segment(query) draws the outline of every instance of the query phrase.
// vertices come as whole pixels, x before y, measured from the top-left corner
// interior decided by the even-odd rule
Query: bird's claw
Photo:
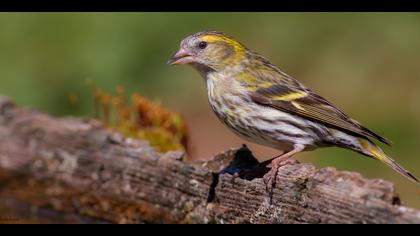
[[[276,184],[277,174],[278,169],[273,167],[263,178],[264,182],[266,186],[266,191],[268,192],[270,199],[270,205],[272,201],[273,192]]]
[[[295,164],[296,162],[297,161],[291,158],[286,158],[288,159],[274,159],[272,163],[272,165],[273,165],[271,169],[263,178],[263,180],[266,186],[266,190],[269,194],[270,198],[270,203],[271,205],[273,193],[274,189],[276,186],[278,170],[281,167],[290,164]]]

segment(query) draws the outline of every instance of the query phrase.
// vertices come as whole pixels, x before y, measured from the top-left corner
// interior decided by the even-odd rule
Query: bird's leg
[[[270,164],[275,159],[282,156],[282,155],[286,153],[284,151],[283,153],[267,160],[261,162],[260,165],[262,166],[266,166]]]
[[[294,149],[288,152],[276,157],[272,159],[272,167],[270,171],[264,176],[264,181],[266,185],[267,190],[270,195],[270,199],[271,199],[274,187],[275,187],[278,170],[280,167],[289,164],[291,159],[289,158],[291,157],[295,154],[302,151],[305,148],[301,146],[294,146]]]

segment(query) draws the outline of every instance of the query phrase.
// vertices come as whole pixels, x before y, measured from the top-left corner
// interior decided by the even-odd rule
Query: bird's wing
[[[289,77],[285,80],[283,80],[284,84],[276,83],[270,86],[257,89],[249,93],[253,101],[262,105],[268,106],[312,120],[337,129],[367,138],[370,137],[375,138],[384,143],[390,145],[390,141],[364,127],[356,121],[352,119],[347,115],[325,99],[305,87],[295,80]],[[293,84],[289,84],[287,83],[293,80]]]

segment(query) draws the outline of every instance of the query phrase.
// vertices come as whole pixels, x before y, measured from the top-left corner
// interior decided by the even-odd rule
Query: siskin
[[[353,150],[366,156],[382,161],[404,176],[418,183],[416,177],[402,167],[384,153],[371,139],[375,139],[390,145],[388,140],[363,126],[325,99],[282,71],[263,56],[252,51],[236,40],[222,33],[221,32],[200,32],[187,37],[181,42],[179,51],[169,60],[167,64],[190,64],[198,71],[205,80],[208,94],[209,103],[212,109],[220,120],[235,133],[246,140],[284,151],[284,153],[272,159],[272,169],[265,178],[268,190],[272,190],[275,184],[278,168],[286,163],[289,158],[297,153],[323,147],[336,146]]]

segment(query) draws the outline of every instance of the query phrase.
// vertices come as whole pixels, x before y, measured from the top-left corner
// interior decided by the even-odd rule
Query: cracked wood
[[[399,200],[392,183],[380,179],[372,180],[364,178],[357,173],[340,171],[331,168],[317,169],[310,164],[301,164],[297,162],[280,168],[276,187],[271,205],[262,178],[253,177],[248,180],[228,173],[220,174],[211,203],[207,201],[211,185],[214,178],[213,172],[219,172],[234,158],[236,150],[233,149],[215,156],[211,161],[200,163],[189,163],[182,152],[157,153],[146,142],[123,137],[106,129],[99,122],[77,118],[55,118],[29,109],[17,107],[8,99],[0,97],[0,195],[0,214],[20,214],[16,217],[27,217],[35,215],[53,221],[60,218],[75,222],[160,223],[420,223],[420,211],[399,205]],[[72,217],[54,217],[55,214]]]

